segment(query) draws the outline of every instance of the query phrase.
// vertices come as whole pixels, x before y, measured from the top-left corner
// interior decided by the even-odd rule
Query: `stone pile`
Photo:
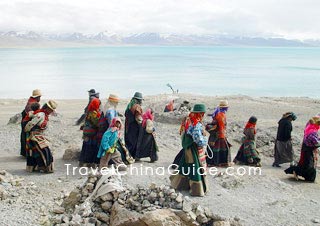
[[[24,178],[19,178],[21,177],[11,175],[11,174],[4,170],[0,170],[0,200],[5,200],[10,198],[19,196],[18,192],[19,188],[22,188]]]
[[[152,184],[147,188],[140,186],[133,188],[126,187],[123,191],[115,191],[107,193],[94,200],[88,198],[93,191],[99,179],[97,176],[89,176],[87,181],[83,186],[75,188],[64,200],[61,207],[57,207],[51,212],[55,213],[51,219],[53,225],[67,226],[86,225],[101,225],[124,226],[135,225],[140,226],[176,226],[180,225],[193,226],[208,225],[212,226],[223,225],[231,225],[235,226],[240,225],[239,219],[233,220],[227,220],[212,213],[210,209],[201,207],[199,204],[193,202],[191,198],[183,195],[168,186],[163,185],[159,186]]]

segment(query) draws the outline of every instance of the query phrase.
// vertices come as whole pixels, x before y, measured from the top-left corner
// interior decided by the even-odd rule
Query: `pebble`
[[[320,223],[320,219],[312,219],[312,222],[315,223]]]

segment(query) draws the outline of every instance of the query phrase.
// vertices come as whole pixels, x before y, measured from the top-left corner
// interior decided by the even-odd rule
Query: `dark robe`
[[[297,175],[304,177],[306,181],[314,182],[316,178],[316,169],[318,150],[317,152],[317,147],[310,147],[303,143],[299,161],[298,165],[291,166],[287,169],[285,171],[286,174],[293,174],[294,171]]]
[[[155,139],[152,133],[147,133],[146,129],[145,128],[141,128],[143,129],[140,129],[139,134],[137,145],[137,147],[135,157],[137,158],[141,158],[150,157],[152,163],[153,162],[158,160],[157,150],[158,152],[158,147]]]
[[[274,153],[274,164],[278,165],[279,164],[291,162],[293,161],[294,154],[292,146],[291,136],[292,128],[292,123],[286,118],[282,118],[278,123],[277,138],[275,142]]]
[[[24,132],[24,128],[28,121],[26,121],[24,120],[27,115],[30,110],[31,112],[31,105],[38,102],[37,98],[29,97],[31,98],[29,98],[24,110],[21,113],[22,116],[21,127],[20,141],[21,145],[20,151],[20,155],[26,157],[26,138],[27,135],[25,131]]]
[[[141,132],[142,128],[141,124],[137,122],[136,117],[137,117],[136,113],[142,115],[142,110],[140,106],[141,105],[136,104],[131,107],[131,108],[126,110],[125,113],[125,134],[124,132],[125,143],[132,157],[134,158],[136,157],[138,138],[139,140],[139,135]]]

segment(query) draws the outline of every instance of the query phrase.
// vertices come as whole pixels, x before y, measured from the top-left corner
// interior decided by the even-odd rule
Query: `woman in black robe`
[[[157,156],[158,148],[155,138],[155,129],[153,123],[154,118],[152,109],[148,109],[143,115],[142,130],[140,130],[137,146],[136,158],[141,158],[150,157],[152,163],[158,160],[158,154]]]
[[[128,105],[126,110],[125,113],[125,134],[124,132],[125,143],[130,153],[133,158],[136,158],[137,146],[139,135],[142,129],[141,122],[142,124],[142,110],[141,106],[143,98],[141,93],[137,92],[136,92]]]

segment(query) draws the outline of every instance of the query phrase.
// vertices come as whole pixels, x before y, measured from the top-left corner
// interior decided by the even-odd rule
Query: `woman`
[[[205,152],[204,148],[207,144],[207,140],[205,136],[205,132],[203,128],[202,122],[206,109],[204,104],[195,104],[192,113],[189,115],[190,121],[187,122],[185,126],[185,133],[183,134],[182,145],[184,151],[182,156],[177,170],[179,174],[171,175],[170,178],[172,187],[179,190],[189,190],[192,196],[204,196],[207,191],[207,186],[205,173],[206,171],[206,167]]]
[[[228,110],[228,103],[226,100],[222,100],[212,115],[212,122],[206,126],[206,130],[210,133],[209,142],[209,146],[207,149],[208,154],[207,158],[207,162],[208,166],[230,166],[231,159],[230,150],[231,144],[227,141],[226,134],[226,113]]]
[[[125,133],[124,135],[125,139],[125,143],[130,153],[133,158],[136,158],[136,160],[140,160],[136,157],[137,146],[137,143],[140,132],[142,129],[141,122],[142,124],[142,110],[141,106],[143,98],[141,93],[140,92],[136,92],[127,107],[125,113]]]
[[[242,140],[242,144],[234,160],[234,162],[240,164],[244,164],[259,167],[261,166],[259,154],[256,149],[255,139],[256,133],[256,125],[257,119],[255,116],[251,116],[245,127],[244,132],[243,132],[245,136]]]
[[[164,112],[173,112],[175,110],[174,105],[174,100],[173,100],[169,101],[169,102],[165,107]]]
[[[111,94],[110,94],[107,102],[101,114],[98,124],[97,141],[99,146],[103,135],[107,130],[111,124],[113,118],[118,117],[117,107],[119,102],[119,98],[117,95]]]
[[[30,96],[26,105],[24,109],[21,113],[22,118],[21,125],[20,143],[21,143],[20,155],[26,157],[27,153],[26,152],[26,134],[24,130],[26,124],[24,119],[32,109],[31,110],[31,105],[35,103],[39,103],[42,95],[40,90],[38,89],[34,90],[33,89],[32,96]]]
[[[179,133],[182,141],[183,137],[184,133],[185,133],[186,125],[190,125],[191,121],[190,122],[190,117],[194,116],[193,115],[193,113],[190,113],[188,116],[184,117],[181,123],[179,131]],[[183,147],[176,156],[171,166],[174,170],[175,169],[177,168],[180,161],[183,155],[184,151]]]
[[[292,129],[292,121],[295,121],[297,117],[296,116],[293,112],[288,112],[283,115],[283,116],[278,123],[277,138],[275,142],[274,153],[274,162],[272,166],[275,167],[281,167],[280,164],[286,163],[293,162],[294,152],[293,152],[291,135]]]
[[[100,159],[100,166],[99,164],[100,169],[108,166],[110,160],[112,160],[115,165],[117,170],[126,170],[126,166],[122,160],[121,155],[121,154],[118,149],[118,144],[121,134],[120,130],[122,129],[122,124],[120,118],[116,117],[114,117],[111,123],[109,128],[104,134],[102,138],[101,143],[97,157]]]
[[[153,122],[154,118],[153,112],[152,109],[149,109],[143,114],[142,119],[143,117],[142,126],[142,130],[140,130],[139,138],[138,139],[136,156],[135,157],[139,159],[141,158],[150,157],[150,162],[152,163],[158,160],[158,154],[157,156],[158,148],[155,138],[155,130]]]
[[[45,129],[46,130],[49,119],[49,115],[56,109],[57,105],[53,100],[49,100],[40,110],[35,110],[31,120],[26,124],[25,129],[26,134],[27,132],[27,137],[26,141],[27,145],[27,172],[33,172],[37,168],[42,172],[49,173],[53,173],[53,157],[47,140],[44,134]]]
[[[320,146],[320,139],[318,133],[320,126],[320,116],[315,116],[309,120],[304,131],[304,137],[300,157],[299,164],[290,166],[288,169],[284,170],[286,174],[293,174],[298,181],[298,176],[304,177],[306,181],[314,182],[316,178],[316,171],[318,156],[318,149]]]
[[[99,161],[97,157],[97,155],[99,148],[97,141],[98,123],[99,119],[101,115],[99,108],[100,108],[100,100],[97,98],[93,98],[88,107],[88,111],[83,128],[83,142],[82,149],[80,155],[79,164],[80,166],[95,167],[95,165],[99,163]]]

